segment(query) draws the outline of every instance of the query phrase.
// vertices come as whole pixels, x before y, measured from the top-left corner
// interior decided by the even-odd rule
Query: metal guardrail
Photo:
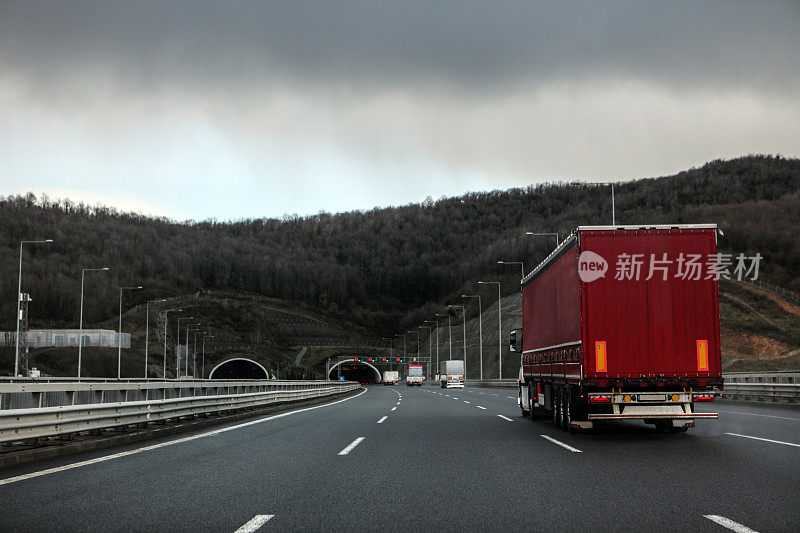
[[[519,385],[517,379],[497,379],[481,380],[467,379],[464,384],[468,386],[486,387],[509,388],[515,388]]]
[[[788,371],[774,372],[747,372],[723,373],[724,389],[720,395],[721,399],[743,399],[761,401],[784,402],[800,402],[800,372]],[[482,387],[517,387],[517,379],[470,380],[465,381],[467,385]]]
[[[351,391],[360,387],[358,383],[317,381],[151,381],[136,382],[98,382],[40,383],[36,382],[0,384],[0,442],[11,442],[137,424],[258,407],[277,403],[322,397]]]
[[[796,402],[800,401],[800,384],[774,383],[726,383],[720,397],[728,399],[741,399],[765,401],[775,401]]]

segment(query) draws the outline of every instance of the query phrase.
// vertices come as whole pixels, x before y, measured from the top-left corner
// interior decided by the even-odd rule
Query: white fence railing
[[[24,382],[0,383],[0,442],[11,442],[173,419],[183,417],[233,411],[279,403],[336,395],[358,389],[360,384],[349,382],[306,381],[150,381],[133,382]]]
[[[800,372],[789,372],[755,372],[727,373],[723,374],[724,382],[724,388],[720,396],[725,399],[739,399],[780,402],[800,402]],[[493,379],[491,380],[466,380],[467,386],[490,387],[517,387],[517,379],[505,379],[501,380]]]

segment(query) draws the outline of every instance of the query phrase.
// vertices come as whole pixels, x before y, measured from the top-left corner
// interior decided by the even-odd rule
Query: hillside
[[[108,265],[110,272],[86,274],[86,324],[113,323],[118,311],[120,286],[143,285],[145,290],[125,293],[125,308],[150,300],[209,291],[227,291],[281,302],[299,312],[318,314],[343,331],[373,341],[421,324],[449,304],[460,304],[460,294],[479,290],[478,279],[501,280],[504,294],[513,296],[518,290],[519,271],[496,261],[524,261],[528,271],[552,249],[552,240],[524,236],[525,231],[557,232],[563,237],[578,225],[608,224],[611,218],[610,191],[608,186],[557,183],[481,193],[361,212],[227,222],[178,222],[31,196],[0,198],[0,330],[12,330],[20,239],[53,238],[55,243],[25,247],[23,290],[32,294],[31,327],[77,327],[81,269]],[[760,279],[800,293],[800,160],[766,156],[749,156],[727,161],[716,161],[672,176],[631,181],[615,185],[617,223],[621,224],[715,222],[724,230],[720,250],[764,257]],[[279,350],[287,358],[304,334],[299,330],[264,345],[264,350]],[[269,322],[253,309],[252,324],[239,323],[236,328],[249,336]],[[738,291],[722,301],[734,310],[744,298]],[[738,353],[755,356],[757,349],[743,348]],[[484,288],[487,306],[494,293]],[[784,338],[778,351],[793,344]]]

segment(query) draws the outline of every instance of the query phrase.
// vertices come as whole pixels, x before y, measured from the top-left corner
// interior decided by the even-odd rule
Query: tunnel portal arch
[[[266,368],[259,363],[251,359],[245,358],[232,358],[220,363],[211,370],[208,379],[269,379],[269,374]]]
[[[352,358],[335,363],[330,369],[328,375],[328,380],[338,380],[339,371],[336,368],[341,366],[341,375],[345,377],[347,381],[358,381],[362,383],[381,383],[381,372],[375,366],[363,361],[356,361]]]

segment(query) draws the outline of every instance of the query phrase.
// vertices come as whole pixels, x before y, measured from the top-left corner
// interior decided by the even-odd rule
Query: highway
[[[701,421],[686,434],[661,433],[641,423],[607,424],[590,433],[567,434],[549,422],[521,418],[514,389],[471,388],[461,389],[372,385],[349,397],[317,406],[297,408],[239,423],[130,446],[0,470],[0,531],[86,530],[101,531],[410,531],[554,531],[798,531],[800,520],[800,407],[722,401],[706,408],[720,412],[719,421]]]

